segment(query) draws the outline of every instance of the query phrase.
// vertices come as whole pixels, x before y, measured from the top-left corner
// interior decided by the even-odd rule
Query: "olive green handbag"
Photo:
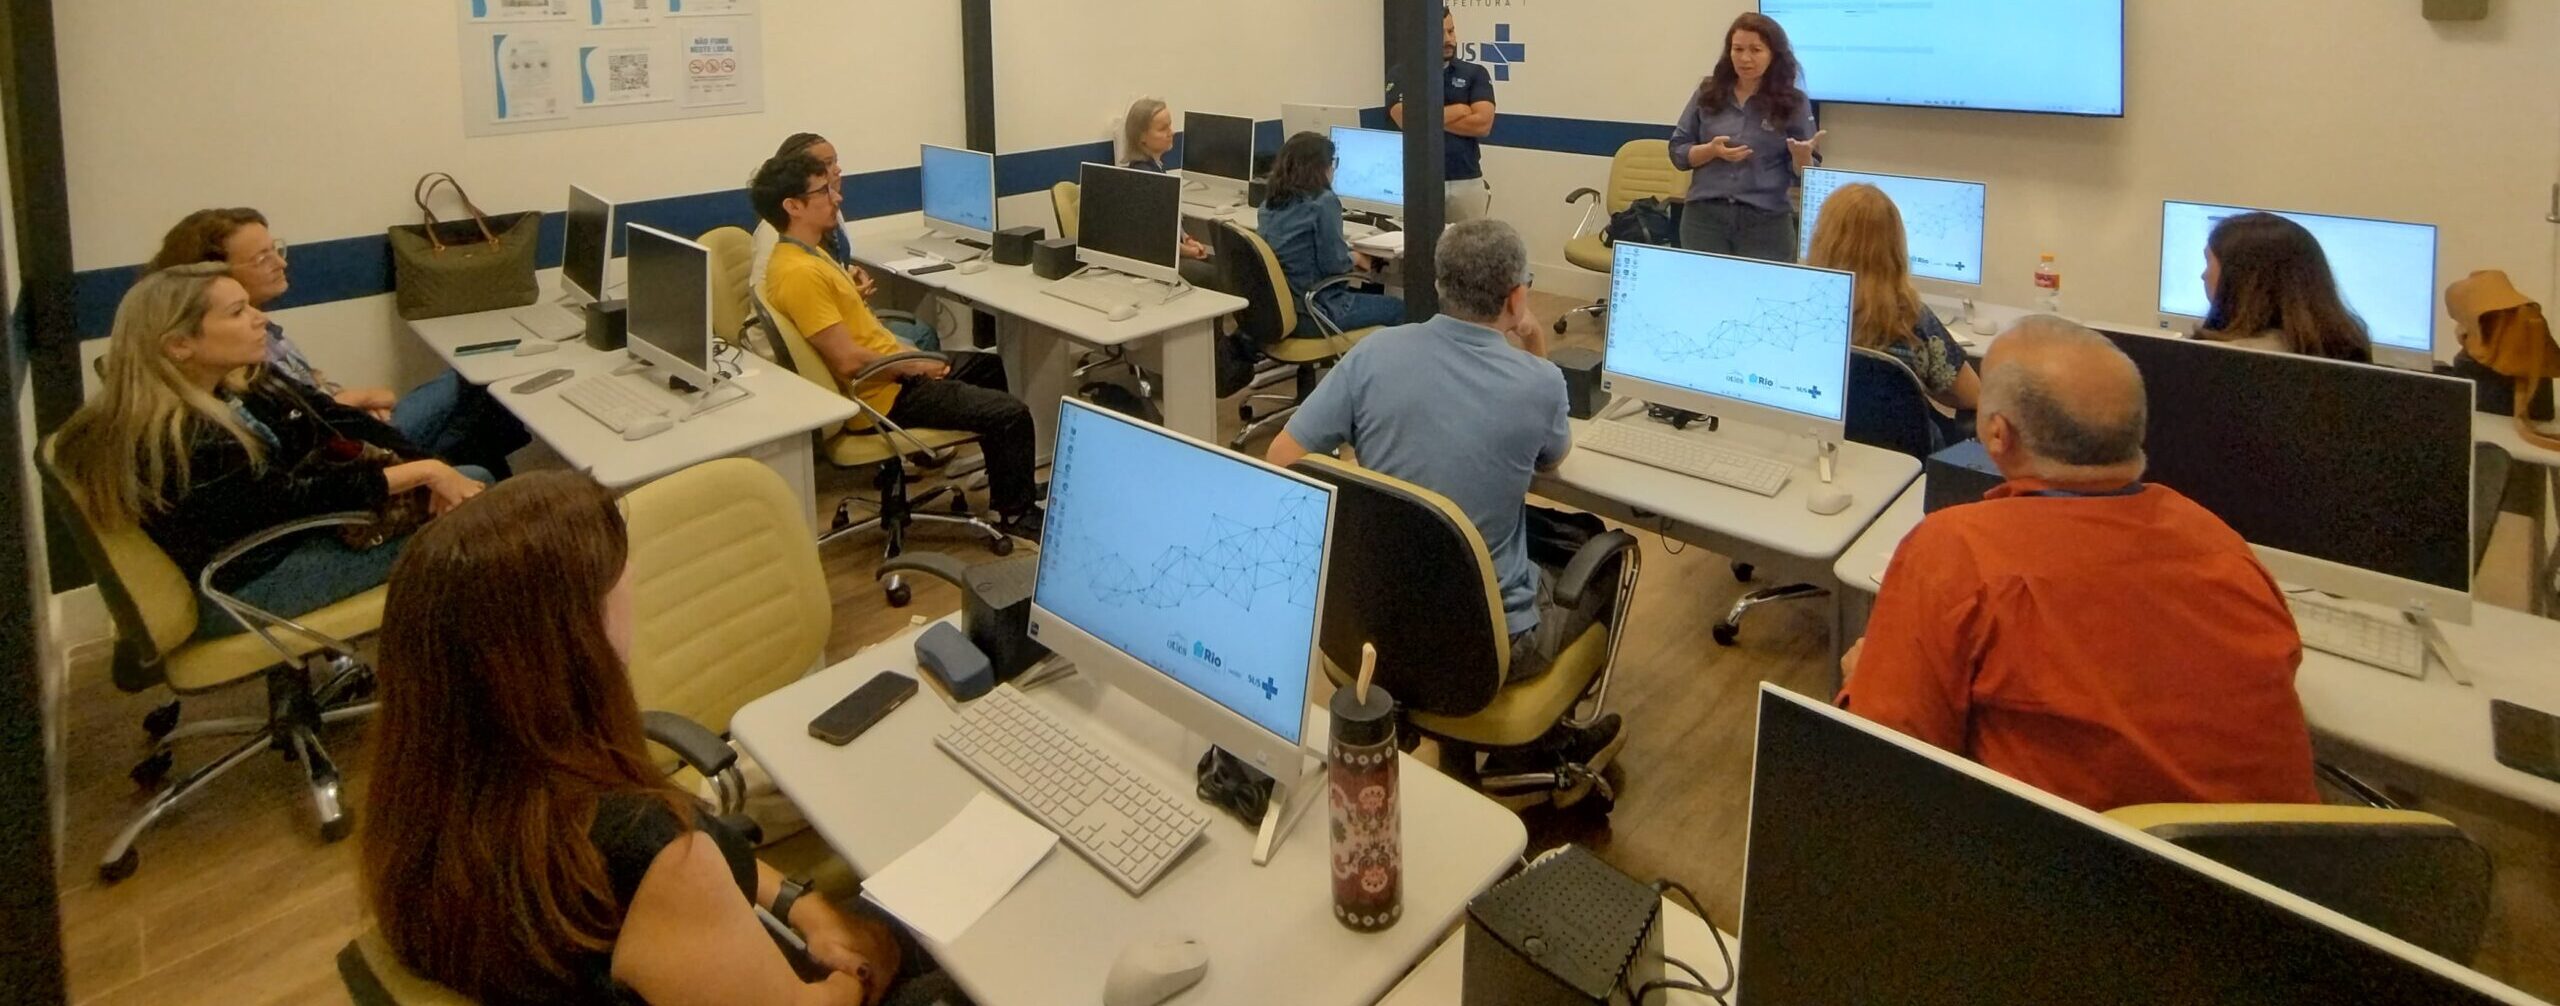
[[[451,174],[431,173],[421,178],[412,195],[423,217],[423,223],[393,226],[387,230],[394,262],[396,305],[401,318],[416,320],[524,306],[539,299],[535,273],[541,213],[529,212],[490,217],[482,213]],[[441,222],[428,203],[437,190],[450,186],[470,218]]]

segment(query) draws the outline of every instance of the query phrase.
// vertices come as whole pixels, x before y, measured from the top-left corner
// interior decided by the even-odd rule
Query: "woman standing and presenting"
[[[1682,248],[1792,263],[1798,248],[1797,225],[1788,195],[1803,170],[1815,163],[1822,132],[1817,130],[1798,64],[1782,28],[1766,15],[1748,11],[1737,18],[1726,32],[1725,52],[1682,115],[1671,139],[1670,156],[1675,167],[1693,172],[1680,230]]]

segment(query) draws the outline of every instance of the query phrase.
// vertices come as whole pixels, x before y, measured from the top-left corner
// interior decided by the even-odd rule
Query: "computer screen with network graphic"
[[[1981,285],[1987,187],[1984,183],[1820,168],[1804,172],[1800,258],[1809,257],[1823,202],[1842,186],[1864,183],[1880,189],[1894,204],[1903,220],[1912,274],[1917,277],[1973,285]]]
[[[1851,273],[1622,242],[1616,245],[1604,366],[1610,379],[1631,378],[1655,387],[1635,390],[1638,398],[1695,410],[1702,406],[1677,400],[1680,393],[1738,402],[1827,422],[1843,421],[1853,282]]]
[[[1335,193],[1351,208],[1388,213],[1401,213],[1405,200],[1404,190],[1405,180],[1403,136],[1396,132],[1337,126],[1329,133],[1336,148],[1337,163],[1333,185]]]
[[[2304,226],[2320,245],[2347,306],[2363,320],[2375,344],[2426,354],[2433,349],[2436,296],[2437,227],[2428,224],[2265,210]],[[2226,218],[2259,210],[2241,207],[2170,201],[2163,208],[2159,310],[2163,313],[2204,319],[2211,308],[2201,277],[2205,264],[2205,248],[2213,228]]]
[[[1331,494],[1329,487],[1110,412],[1069,402],[1060,411],[1034,604],[1118,651],[1293,744],[1302,738],[1316,636]]]

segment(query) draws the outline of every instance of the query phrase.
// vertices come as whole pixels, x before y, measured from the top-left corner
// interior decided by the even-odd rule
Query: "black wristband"
[[[777,895],[769,909],[775,918],[787,926],[790,925],[790,911],[798,899],[808,892],[809,881],[789,878],[785,878],[780,882]]]

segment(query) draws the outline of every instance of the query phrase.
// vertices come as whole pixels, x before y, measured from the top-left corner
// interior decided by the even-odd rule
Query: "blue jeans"
[[[333,528],[323,528],[266,546],[270,550],[284,550],[273,567],[228,591],[231,596],[262,610],[286,617],[298,617],[385,583],[407,539],[393,539],[366,551],[345,546]],[[229,613],[199,591],[196,640],[216,639],[248,631]],[[489,472],[464,465],[456,470],[485,484],[495,481]]]
[[[896,337],[920,350],[938,353],[940,346],[938,334],[934,328],[920,321],[885,320],[881,323]]]
[[[520,422],[483,387],[465,381],[449,369],[398,398],[389,423],[422,450],[458,466],[472,466],[500,476],[508,474],[507,456],[529,443],[531,438]]]
[[[1321,291],[1315,300],[1323,312],[1341,332],[1350,332],[1369,327],[1404,324],[1406,317],[1406,304],[1400,298],[1389,295],[1363,292],[1338,287]],[[1303,320],[1297,335],[1314,336],[1321,334],[1313,325],[1312,319]]]

